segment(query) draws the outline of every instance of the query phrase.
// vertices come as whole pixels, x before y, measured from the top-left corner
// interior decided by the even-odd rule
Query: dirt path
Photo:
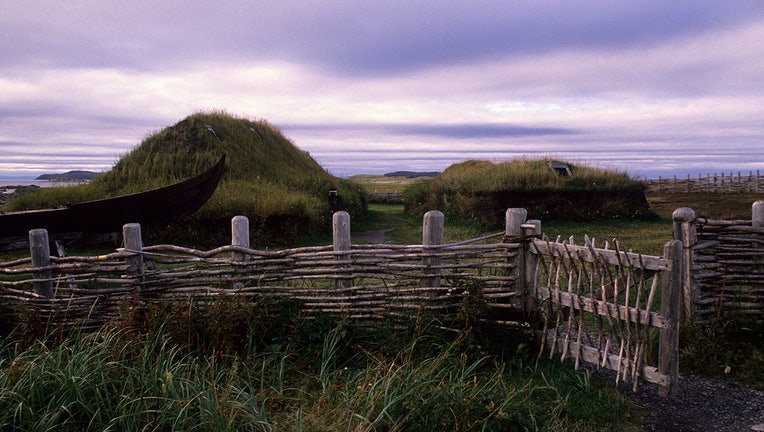
[[[382,244],[389,243],[389,239],[387,233],[393,230],[393,228],[386,229],[372,231],[360,232],[352,233],[352,237],[366,242],[372,244]]]
[[[682,376],[680,384],[680,388],[676,395],[668,398],[659,397],[657,386],[645,383],[641,384],[637,393],[632,392],[630,385],[622,385],[619,390],[648,412],[648,417],[644,432],[764,432],[764,392],[751,389],[736,383],[695,376]],[[614,381],[613,371],[599,370],[591,373],[610,381]]]
[[[664,432],[717,431],[722,432],[745,431],[764,431],[764,393],[747,388],[739,384],[693,376],[687,376],[682,379],[681,388],[677,395],[666,399],[658,397],[656,389],[646,389],[631,396],[634,401],[652,413],[653,424],[646,427],[646,431]]]

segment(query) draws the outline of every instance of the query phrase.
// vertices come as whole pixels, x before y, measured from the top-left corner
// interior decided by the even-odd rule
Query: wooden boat
[[[211,197],[223,174],[225,165],[225,154],[217,163],[207,171],[187,180],[168,186],[144,192],[112,198],[79,203],[63,208],[36,210],[0,214],[0,237],[6,243],[27,239],[29,230],[43,228],[52,235],[75,233],[99,233],[120,232],[124,224],[129,223],[151,224],[169,221],[189,215],[196,211]]]

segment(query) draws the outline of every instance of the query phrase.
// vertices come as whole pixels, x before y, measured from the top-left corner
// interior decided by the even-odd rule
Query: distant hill
[[[408,178],[429,177],[434,177],[440,174],[440,172],[425,172],[403,171],[397,171],[393,172],[384,174],[385,177],[404,177]]]
[[[65,173],[43,174],[37,177],[35,180],[48,181],[88,181],[93,179],[98,173],[93,172],[89,171],[76,170],[72,171],[69,171]]]

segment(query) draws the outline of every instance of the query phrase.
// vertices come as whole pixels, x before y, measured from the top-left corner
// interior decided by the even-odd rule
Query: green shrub
[[[680,365],[682,371],[741,382],[760,390],[764,390],[764,351],[761,342],[764,338],[764,324],[753,317],[735,313],[723,315],[707,324],[689,324],[681,327],[680,342]]]

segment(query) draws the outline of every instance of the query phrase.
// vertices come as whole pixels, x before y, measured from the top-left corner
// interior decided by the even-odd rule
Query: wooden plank
[[[639,378],[651,383],[661,386],[668,386],[671,381],[671,376],[660,373],[656,367],[648,365],[641,365]],[[602,365],[601,353],[599,349],[586,345],[582,345],[580,349],[582,359],[591,364],[598,365]],[[620,356],[614,354],[608,353],[604,367],[609,370],[619,371]],[[579,350],[579,343],[571,340],[568,343],[566,358],[575,359]],[[558,353],[562,353],[564,344],[558,343],[555,350]],[[547,347],[551,349],[553,344],[553,336],[546,340]],[[620,370],[627,366],[622,364]]]
[[[627,267],[640,268],[656,271],[664,271],[670,267],[670,262],[660,257],[645,255],[629,252],[599,249],[596,249],[597,257],[595,258],[590,249],[586,246],[581,246],[548,242],[536,239],[533,242],[532,252],[542,255],[550,255],[568,257],[569,252],[575,258],[584,260],[588,262],[603,262],[612,265],[618,265]],[[620,253],[621,258],[617,257]]]
[[[551,300],[556,304],[571,308],[575,305],[581,304],[584,311],[604,316],[609,316],[614,317],[612,311],[615,306],[615,303],[605,302],[565,291],[553,292],[549,287],[538,287],[539,300]],[[624,306],[618,305],[618,317],[622,320],[658,328],[666,328],[670,325],[669,321],[656,312],[650,312],[648,316],[647,311],[630,307],[628,309]],[[549,295],[551,291],[555,295]]]
[[[662,297],[661,304],[661,315],[667,318],[670,325],[660,330],[659,354],[658,371],[662,374],[668,375],[671,379],[669,383],[659,387],[659,395],[666,398],[678,391],[679,363],[679,340],[678,323],[681,317],[682,305],[682,293],[681,266],[683,246],[679,240],[672,240],[664,246],[664,257],[673,262],[670,270],[663,272]]]

